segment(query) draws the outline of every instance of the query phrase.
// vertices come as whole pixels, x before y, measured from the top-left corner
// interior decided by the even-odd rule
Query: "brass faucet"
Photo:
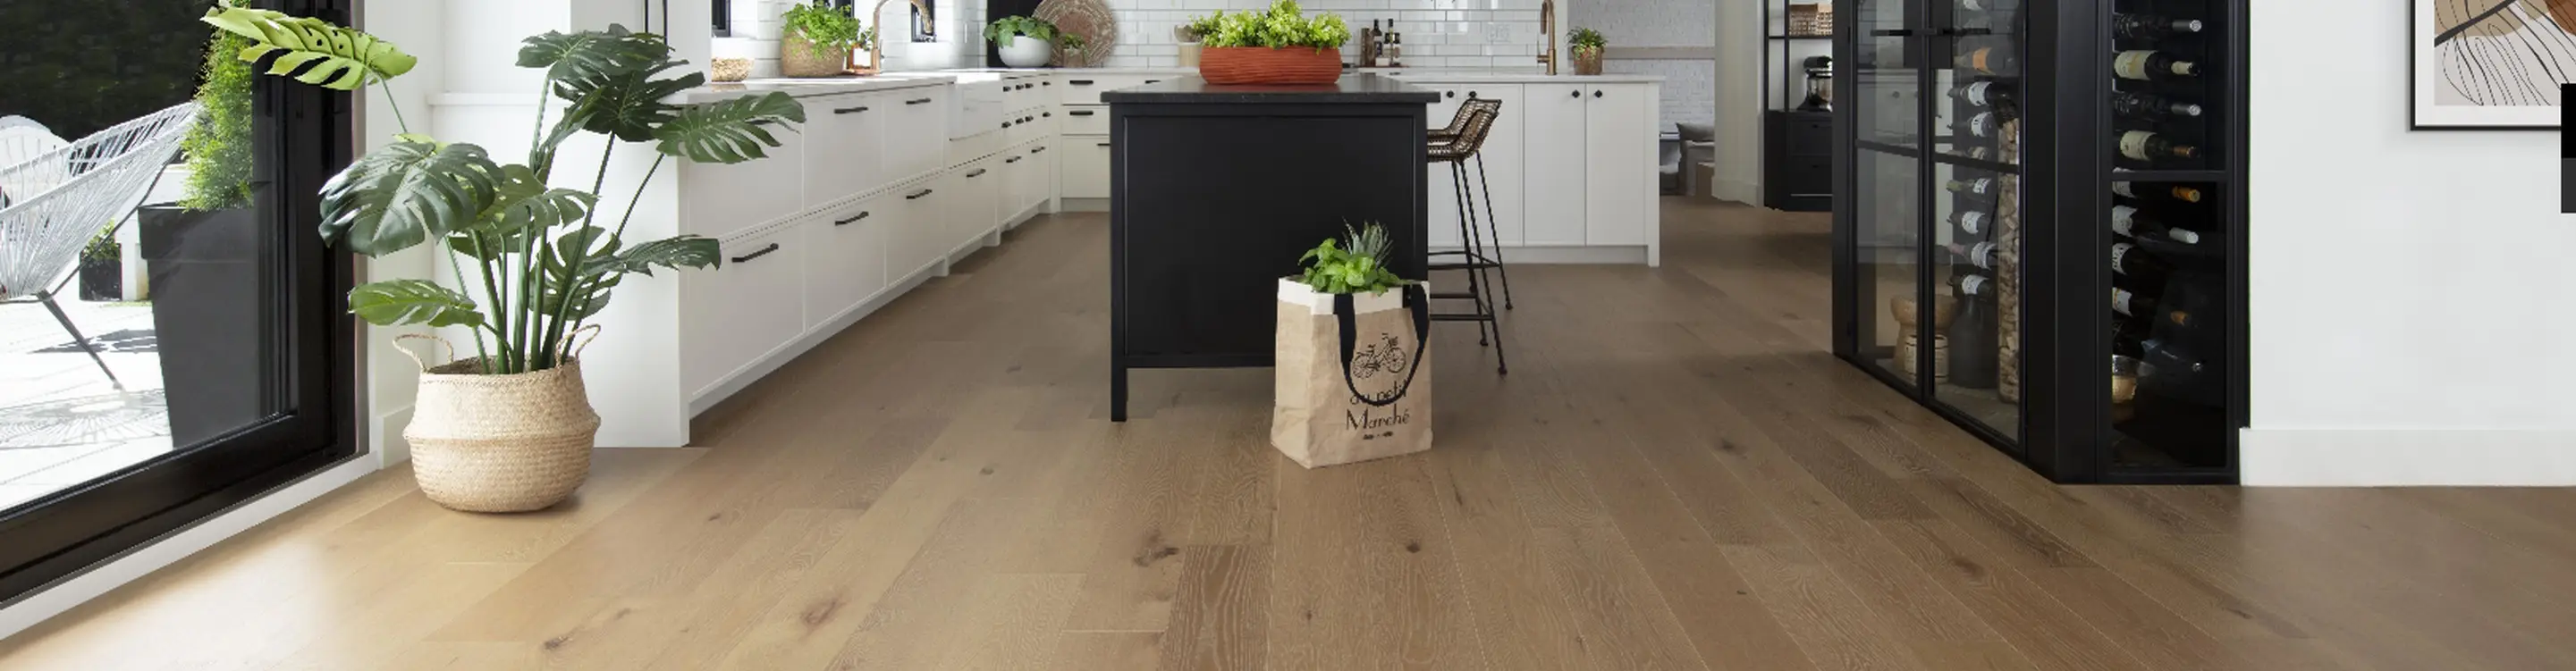
[[[882,73],[882,46],[887,37],[883,27],[875,25],[881,21],[883,7],[894,0],[879,0],[869,14],[869,21],[875,34],[870,41],[869,53],[870,61],[865,67],[855,64],[856,52],[851,55],[851,63],[845,64],[848,73],[864,77]],[[921,0],[907,0],[925,16],[933,16],[929,7]],[[925,34],[935,35],[936,27],[934,23],[926,28]]]
[[[1554,21],[1554,0],[1543,0],[1540,8],[1542,23],[1542,35],[1545,46],[1543,53],[1537,56],[1537,61],[1546,65],[1546,74],[1552,76],[1558,74],[1558,63]]]

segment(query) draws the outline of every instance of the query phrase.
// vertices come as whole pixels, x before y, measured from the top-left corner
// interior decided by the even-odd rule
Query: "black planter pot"
[[[141,254],[146,263],[159,364],[162,372],[174,446],[186,446],[241,427],[264,416],[264,400],[274,396],[267,374],[274,353],[262,336],[270,311],[261,271],[260,216],[250,208],[196,212],[170,207],[144,207],[139,214]]]
[[[123,299],[122,282],[122,263],[116,259],[92,259],[84,258],[78,269],[79,297],[82,301],[101,302],[119,301]]]

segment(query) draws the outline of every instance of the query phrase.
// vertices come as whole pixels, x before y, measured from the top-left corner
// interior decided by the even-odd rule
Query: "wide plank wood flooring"
[[[2274,490],[2053,486],[1830,356],[1826,217],[1667,201],[1665,268],[1516,266],[1507,333],[1514,373],[1500,378],[1464,323],[1437,332],[1437,448],[1423,455],[1309,472],[1266,445],[1268,370],[1139,372],[1132,423],[1106,423],[1106,223],[1097,214],[1043,218],[699,419],[695,449],[604,451],[578,500],[540,514],[458,515],[424,501],[401,468],[383,472],[0,644],[0,669],[618,669],[1255,670],[1480,669],[1721,670],[2519,670],[2576,667],[2576,494],[2561,490]]]

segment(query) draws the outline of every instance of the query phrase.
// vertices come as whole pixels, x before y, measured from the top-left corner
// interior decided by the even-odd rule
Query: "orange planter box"
[[[1341,73],[1340,52],[1336,49],[1319,49],[1304,47],[1275,48],[1253,47],[1204,48],[1200,57],[1199,70],[1201,77],[1211,84],[1227,85],[1242,84],[1330,84],[1337,81]]]

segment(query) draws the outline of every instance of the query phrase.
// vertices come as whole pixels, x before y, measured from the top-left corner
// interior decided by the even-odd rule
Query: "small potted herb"
[[[1271,434],[1273,446],[1305,468],[1313,468],[1409,454],[1431,448],[1431,376],[1427,371],[1428,297],[1424,286],[1394,274],[1389,262],[1394,246],[1383,226],[1372,223],[1340,240],[1328,239],[1302,257],[1303,272],[1280,280],[1275,336],[1274,405]]]
[[[1606,39],[1598,30],[1579,27],[1572,30],[1569,36],[1569,45],[1574,58],[1575,75],[1599,75],[1603,73],[1603,63]]]
[[[1211,16],[1194,17],[1188,22],[1175,27],[1175,36],[1178,43],[1178,62],[1180,66],[1194,68],[1199,65],[1202,53],[1204,38],[1215,31],[1218,19],[1224,15],[1223,9]]]
[[[1068,67],[1082,67],[1090,65],[1087,38],[1081,35],[1069,32],[1060,32],[1057,38],[1058,53],[1057,64]]]
[[[1277,0],[1267,11],[1215,15],[1208,20],[1199,69],[1202,78],[1212,84],[1328,84],[1337,80],[1341,74],[1340,47],[1347,42],[1351,34],[1341,16],[1327,13],[1310,19],[1303,17],[1295,0]]]
[[[833,77],[848,74],[851,55],[854,50],[869,48],[875,36],[874,28],[863,28],[849,7],[833,5],[829,0],[814,0],[809,4],[792,5],[782,16],[784,26],[780,47],[781,74],[786,77],[805,78]]]
[[[1017,68],[1032,68],[1044,66],[1053,56],[1053,42],[1059,34],[1055,25],[1045,20],[1027,16],[1009,16],[992,22],[985,31],[986,38],[996,45],[1001,59],[1006,66]]]
[[[83,249],[78,267],[79,293],[81,300],[94,302],[123,301],[122,282],[122,246],[114,238],[115,226],[97,232]]]

